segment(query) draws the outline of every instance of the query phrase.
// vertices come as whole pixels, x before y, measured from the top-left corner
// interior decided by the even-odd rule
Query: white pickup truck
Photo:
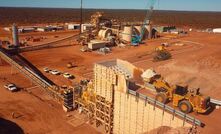
[[[7,84],[3,86],[5,87],[4,88],[8,89],[9,91],[14,92],[18,91],[18,89],[15,84]]]

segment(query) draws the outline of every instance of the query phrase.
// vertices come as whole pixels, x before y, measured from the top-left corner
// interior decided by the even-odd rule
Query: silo
[[[102,31],[101,29],[98,33],[98,37],[101,38],[102,38],[103,29]]]
[[[134,26],[134,27],[136,34],[140,35],[141,34],[142,28],[141,26]]]
[[[125,25],[124,30],[122,34],[122,39],[128,42],[131,42],[132,36],[132,26],[126,26]]]
[[[12,31],[13,43],[15,46],[19,46],[18,30],[17,27],[14,23],[12,26]]]
[[[149,24],[146,26],[148,33],[148,39],[151,39],[152,37],[152,26],[153,25]]]

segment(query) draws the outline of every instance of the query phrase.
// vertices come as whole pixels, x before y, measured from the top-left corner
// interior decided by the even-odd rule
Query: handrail
[[[221,106],[221,101],[219,100],[214,99],[210,99],[210,102],[214,104],[219,105]]]

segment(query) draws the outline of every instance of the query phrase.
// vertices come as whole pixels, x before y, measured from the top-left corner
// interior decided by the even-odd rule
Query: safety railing
[[[148,104],[152,104],[154,107],[158,107],[165,111],[169,112],[170,113],[174,116],[177,116],[183,119],[184,122],[183,123],[184,125],[186,121],[198,126],[203,126],[203,123],[199,120],[189,115],[175,109],[169,106],[158,101],[157,100],[145,95],[139,93],[135,91],[129,89],[128,92],[130,94],[134,96],[142,99],[145,100],[145,104],[150,103]]]
[[[210,102],[214,104],[219,105],[221,106],[221,101],[219,100],[214,99],[210,99]]]

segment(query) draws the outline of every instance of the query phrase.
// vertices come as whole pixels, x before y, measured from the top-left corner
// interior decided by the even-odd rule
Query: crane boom
[[[145,25],[149,24],[151,19],[154,7],[155,4],[157,0],[149,0],[148,9],[146,13],[146,18],[145,16],[144,22],[142,26],[140,38],[140,43],[142,40],[144,35],[145,29]]]

